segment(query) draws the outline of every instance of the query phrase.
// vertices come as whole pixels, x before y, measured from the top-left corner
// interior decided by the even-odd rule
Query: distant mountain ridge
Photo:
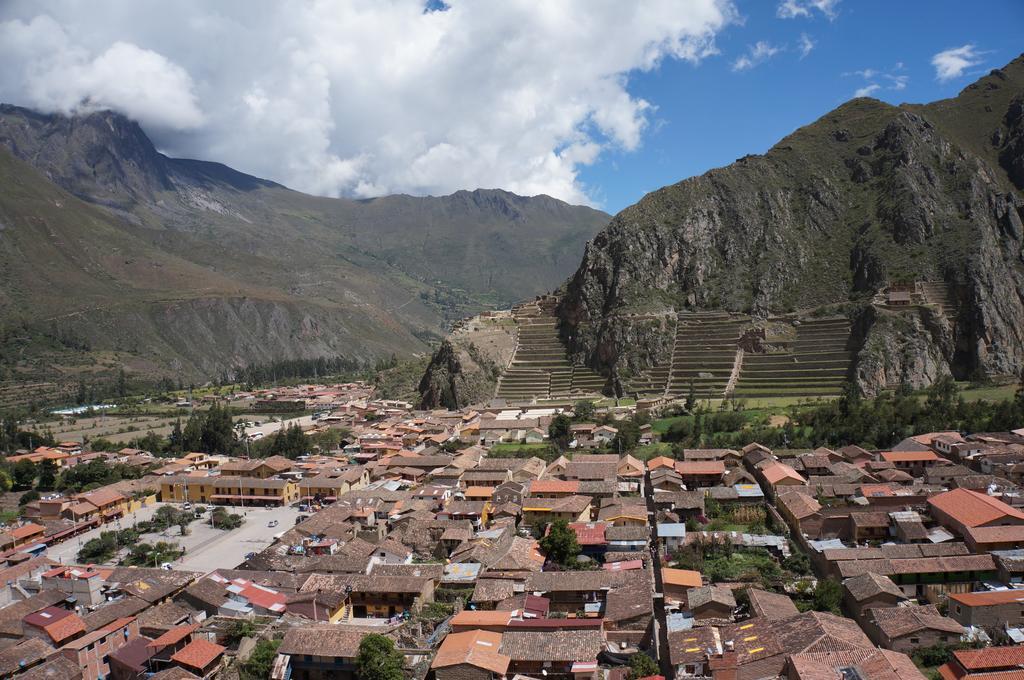
[[[607,222],[607,214],[544,196],[529,198],[498,190],[461,191],[445,197],[392,196],[366,200],[333,199],[306,195],[215,163],[161,155],[138,124],[110,111],[67,117],[0,104],[0,284],[0,376],[0,380],[111,370],[120,362],[141,373],[210,377],[252,362],[339,355],[359,359],[424,352],[451,320],[539,293],[563,280],[578,260],[585,242]]]
[[[558,313],[561,334],[574,360],[597,369],[617,385],[668,360],[672,352],[676,312],[720,310],[760,317],[805,312],[846,315],[854,326],[850,349],[856,356],[853,379],[868,394],[905,383],[918,388],[950,372],[958,378],[1017,376],[1024,367],[1024,56],[965,88],[958,97],[929,104],[893,106],[873,99],[856,98],[785,138],[767,152],[654,191],[617,215],[587,247],[579,268],[564,286]],[[872,303],[889,286],[913,287],[916,281],[936,292],[943,303],[899,310]]]

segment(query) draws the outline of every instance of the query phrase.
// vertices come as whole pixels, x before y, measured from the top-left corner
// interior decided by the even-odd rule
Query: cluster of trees
[[[168,439],[168,451],[179,454],[194,451],[210,453],[230,454],[235,448],[238,441],[234,428],[230,409],[216,402],[206,411],[192,411],[183,429],[177,420]]]
[[[300,359],[282,360],[264,364],[251,364],[238,372],[238,381],[251,387],[269,384],[284,380],[311,378],[321,378],[329,376],[356,376],[369,368],[357,360],[339,356],[334,357],[321,357],[313,359]],[[393,356],[391,361],[398,362]]]
[[[15,490],[30,490],[35,486],[38,491],[51,491],[58,487],[58,470],[55,462],[48,459],[41,460],[38,464],[26,459],[22,459],[12,466],[8,466],[10,476]]]
[[[151,567],[157,567],[166,562],[171,562],[181,557],[185,551],[177,543],[159,541],[153,544],[145,543],[138,543],[133,546],[124,561],[126,566]]]
[[[549,560],[565,567],[575,566],[577,558],[582,550],[576,534],[568,525],[566,519],[557,519],[550,523],[547,533],[539,540],[539,546]]]
[[[571,427],[574,423],[587,422],[595,422],[595,406],[591,401],[581,400],[574,405],[572,418],[563,413],[555,416],[549,425],[548,433],[550,441],[560,450],[567,450],[572,440]],[[626,452],[635,449],[639,441],[641,427],[649,422],[649,417],[645,414],[635,414],[632,418],[623,420],[614,421],[607,417],[597,418],[598,424],[608,424],[616,428],[618,432],[610,447],[614,451]]]
[[[852,385],[840,399],[794,408],[787,423],[780,427],[770,425],[766,417],[757,418],[743,412],[743,403],[723,404],[717,412],[702,407],[671,422],[662,440],[678,447],[740,448],[752,442],[758,442],[772,448],[812,448],[820,446],[841,446],[852,442],[868,448],[887,448],[914,434],[931,431],[956,430],[971,432],[1004,431],[1017,427],[1024,419],[1024,391],[1019,390],[1014,398],[1000,401],[964,401],[954,380],[948,376],[939,379],[921,395],[905,387],[893,393],[883,393],[871,399],[863,398]]]
[[[179,509],[172,505],[164,505],[157,510],[149,521],[141,522],[136,526],[144,533],[163,531],[174,526],[178,527],[182,536],[187,535],[189,525],[196,519],[196,515],[201,513],[201,509]]]
[[[84,544],[77,554],[77,560],[81,563],[100,563],[109,562],[120,549],[135,545],[139,538],[139,531],[129,528],[118,531],[102,531],[99,537],[91,539]]]
[[[913,434],[932,431],[955,430],[971,432],[1004,431],[1018,427],[1024,420],[1024,388],[1018,390],[1015,398],[996,402],[982,401],[965,402],[952,378],[947,376],[939,379],[925,391],[924,399],[907,389],[898,390],[895,394],[883,394],[873,399],[862,399],[855,390],[849,390],[842,398],[799,413],[796,418],[798,424],[808,431],[809,445],[844,445],[853,441],[868,448],[886,448]]]
[[[396,647],[392,639],[380,634],[369,634],[363,638],[360,643],[356,661],[357,676],[362,680],[404,680],[403,670],[404,656]]]
[[[256,457],[266,457],[274,455],[280,455],[292,459],[308,454],[312,447],[312,441],[302,430],[298,425],[292,425],[277,431],[272,436],[259,440],[251,445],[252,454]]]
[[[144,472],[140,469],[120,464],[109,464],[103,461],[93,461],[59,471],[54,461],[45,459],[36,464],[24,458],[13,465],[0,466],[0,489],[48,491],[58,490],[74,493],[91,490],[126,479],[139,479]],[[6,479],[9,483],[4,489]]]
[[[240,680],[264,680],[270,677],[273,664],[277,655],[277,650],[281,643],[281,639],[262,640],[257,643],[247,660],[240,664],[238,669]]]
[[[50,431],[38,432],[21,430],[17,419],[13,417],[0,418],[0,452],[10,454],[20,449],[30,450],[40,446],[52,446],[57,443]]]
[[[242,515],[228,512],[226,508],[219,506],[212,509],[210,523],[215,528],[225,530],[230,530],[238,528],[244,523],[244,519]]]

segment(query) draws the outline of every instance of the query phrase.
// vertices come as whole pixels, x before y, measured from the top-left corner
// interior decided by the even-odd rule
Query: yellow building
[[[561,498],[523,498],[522,520],[525,525],[541,525],[559,519],[563,519],[569,522],[587,522],[591,520],[592,506],[590,497],[575,495]]]
[[[299,489],[297,484],[291,480],[265,479],[217,475],[219,476],[200,477],[178,476],[168,477],[161,481],[161,499],[165,502],[184,502],[262,506],[273,505],[282,506],[296,502],[299,497]]]

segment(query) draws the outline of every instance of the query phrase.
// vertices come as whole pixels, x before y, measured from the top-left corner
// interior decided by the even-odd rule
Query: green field
[[[966,401],[978,401],[982,400],[991,401],[997,401],[1013,399],[1020,386],[1017,384],[994,386],[976,387],[972,388],[965,383],[961,385],[960,395]]]

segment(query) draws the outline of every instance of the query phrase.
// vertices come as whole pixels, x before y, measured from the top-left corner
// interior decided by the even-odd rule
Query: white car
[[[273,520],[269,521],[267,526],[271,528],[278,526],[278,520],[274,519],[276,520]]]

